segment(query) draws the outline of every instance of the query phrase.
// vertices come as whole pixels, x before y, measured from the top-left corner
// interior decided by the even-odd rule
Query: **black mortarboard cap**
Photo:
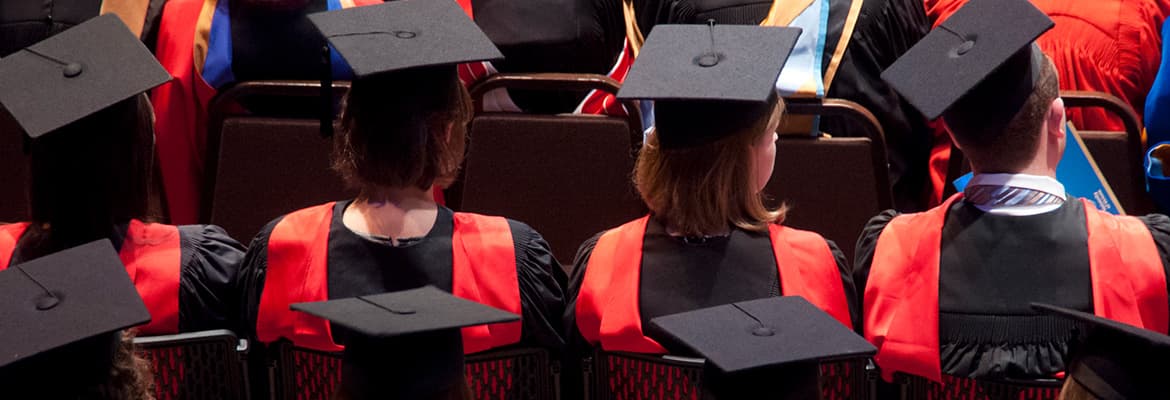
[[[781,71],[801,32],[800,28],[727,25],[658,25],[652,31],[618,94],[619,99],[654,100],[656,130],[659,142],[665,148],[688,148],[710,143],[749,127],[771,112],[772,101],[777,97],[775,85]]]
[[[1076,343],[1071,346],[1071,360],[1067,365],[1066,379],[1072,379],[1099,399],[1108,400],[1133,399],[1170,399],[1170,367],[1165,362],[1170,356],[1170,336],[1091,314],[1050,305],[1033,303],[1032,307],[1039,311],[1064,317],[1078,322],[1082,329]]]
[[[819,363],[869,356],[877,349],[850,329],[799,296],[783,296],[724,305],[655,318],[650,321],[649,334],[669,349],[682,346],[706,358],[708,365],[703,387],[719,398],[740,398],[739,394],[760,393],[763,387],[783,398],[816,398]]]
[[[142,43],[123,23],[116,15],[106,13],[26,48],[0,60],[0,102],[12,115],[29,137],[36,138],[160,85],[172,79],[169,74]]]
[[[83,340],[114,332],[150,321],[151,317],[109,240],[101,240],[49,255],[0,271],[0,329],[0,369]]]
[[[519,320],[517,315],[456,297],[431,286],[397,292],[312,303],[291,304],[292,309],[330,320],[335,339],[345,345],[342,369],[342,389],[353,398],[424,398],[449,388],[464,375],[462,337],[458,328]]]
[[[402,0],[374,5],[310,14],[309,19],[350,66],[358,79],[375,74],[419,67],[450,65],[468,62],[501,59],[502,55],[489,39],[454,1]]]
[[[942,115],[963,98],[981,87],[987,89],[989,98],[982,105],[989,107],[999,104],[1006,115],[990,115],[994,118],[1009,120],[1032,92],[1041,62],[1048,62],[1032,42],[1054,26],[1054,22],[1027,0],[981,0],[969,2],[927,35],[883,72],[881,76],[886,81],[925,116],[932,120]]]

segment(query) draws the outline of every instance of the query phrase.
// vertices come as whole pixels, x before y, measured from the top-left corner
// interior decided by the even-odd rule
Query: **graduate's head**
[[[766,103],[666,101],[656,103],[656,125],[641,150],[635,167],[634,180],[639,193],[650,210],[673,230],[686,235],[712,234],[734,227],[757,232],[766,232],[768,224],[783,220],[783,211],[768,209],[759,193],[771,177],[775,156],[776,129],[783,114],[783,102],[775,95]]]
[[[660,25],[652,32],[618,95],[622,99],[654,100],[655,125],[642,149],[635,168],[635,184],[648,208],[674,232],[686,235],[706,235],[724,232],[731,227],[757,232],[767,232],[769,224],[782,222],[783,210],[771,210],[764,205],[760,192],[771,177],[775,156],[776,129],[783,114],[783,103],[774,85],[801,31],[793,28],[725,25]]]
[[[1063,102],[1060,98],[1058,78],[1053,63],[1039,51],[1030,48],[1021,52],[956,103],[942,118],[953,140],[970,161],[974,170],[981,173],[1018,172],[1036,164],[1047,165],[1054,171],[1065,146],[1065,112]],[[1032,87],[1018,94],[1011,89],[1025,84]]]
[[[976,173],[1028,173],[1053,175],[1064,144],[1064,109],[1059,97],[1059,87],[1054,66],[1033,41],[1054,26],[1054,22],[1043,12],[1026,0],[970,1],[927,35],[882,73],[882,77],[928,119],[942,118],[954,141],[970,160]]]
[[[119,102],[31,141],[30,146],[30,196],[33,221],[50,224],[50,230],[57,239],[72,238],[55,250],[80,244],[104,236],[112,225],[147,216],[147,201],[152,167],[154,138],[153,131],[154,115],[149,100],[142,94]]]
[[[0,385],[6,398],[129,400],[153,400],[153,378],[149,362],[135,355],[130,328],[150,321],[150,315],[110,241],[103,239],[15,265],[0,272],[0,313],[5,317],[5,329],[0,330]]]
[[[448,1],[396,1],[375,5],[311,14],[307,17],[351,67],[355,77],[343,107],[340,132],[335,136],[333,167],[351,187],[368,196],[380,189],[395,189],[445,187],[455,180],[464,155],[466,127],[473,113],[470,96],[458,78],[456,66],[463,63],[500,59],[502,54],[456,3]]]
[[[413,188],[427,189],[434,185],[445,187],[455,179],[464,157],[466,127],[473,112],[469,94],[459,80],[454,65],[408,69],[355,80],[346,99],[341,118],[341,128],[334,139],[333,168],[340,173],[348,185],[364,193],[389,188]]]
[[[319,302],[291,304],[291,308],[330,321],[335,339],[345,347],[340,368],[340,384],[334,400],[416,399],[421,400],[462,400],[471,398],[471,392],[467,384],[463,342],[460,328],[520,320],[519,316],[475,302],[458,298],[431,285],[410,290]]]

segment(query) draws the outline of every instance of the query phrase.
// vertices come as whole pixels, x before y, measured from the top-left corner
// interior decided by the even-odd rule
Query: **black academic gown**
[[[1032,216],[1010,216],[985,213],[969,203],[959,200],[950,209],[943,227],[939,277],[939,327],[941,367],[944,374],[963,377],[1002,380],[1027,380],[1050,377],[1065,368],[1073,324],[1065,319],[1039,314],[1030,308],[1029,302],[1047,303],[1091,313],[1093,309],[1084,205],[1079,201],[1069,201],[1055,211]],[[858,242],[854,278],[858,292],[856,299],[862,300],[878,237],[886,225],[897,213],[891,210],[874,217],[865,228]],[[1165,270],[1170,273],[1170,218],[1159,214],[1140,217],[1151,231]]]
[[[327,277],[328,293],[331,299],[377,294],[411,289],[427,285],[433,285],[448,292],[452,290],[452,258],[451,239],[454,223],[452,210],[440,206],[433,229],[424,237],[399,239],[399,245],[394,245],[383,239],[362,236],[345,227],[341,219],[350,200],[336,203],[330,229],[327,260]],[[543,238],[528,225],[508,219],[514,241],[522,311],[522,343],[558,351],[564,346],[559,319],[563,312],[565,302],[563,292],[566,277]],[[240,281],[242,325],[239,329],[254,338],[258,311],[267,269],[268,238],[281,217],[265,226],[252,242],[242,268]]]
[[[244,258],[244,247],[221,228],[213,225],[186,225],[178,227],[180,238],[180,277],[178,298],[179,310],[179,332],[190,332],[217,329],[234,329],[238,302],[235,286],[238,270]],[[128,226],[120,226],[109,236],[116,249],[120,250]],[[21,251],[22,244],[30,235],[22,236],[9,264],[13,265],[28,261]]]
[[[385,239],[362,236],[345,227],[342,221],[345,209],[352,201],[340,201],[335,206],[328,239],[327,272],[328,295],[333,299],[385,293],[432,285],[448,292],[452,291],[452,257],[451,238],[454,228],[453,211],[440,206],[434,226],[425,237],[398,239],[398,246]],[[564,289],[566,276],[544,239],[532,228],[520,222],[508,220],[515,247],[517,275],[520,291],[522,315],[522,331],[520,344],[548,349],[558,358],[565,346],[559,318],[563,313],[565,302]],[[238,330],[253,340],[255,336],[260,299],[263,292],[267,267],[269,235],[283,216],[267,224],[251,243],[241,271],[238,289],[243,297],[239,304],[241,320]],[[252,372],[266,374],[264,364],[254,361],[251,366]],[[253,352],[264,354],[262,344],[254,341]],[[253,384],[254,395],[265,395],[259,385]],[[253,361],[263,360],[264,356],[256,356]]]
[[[921,0],[864,0],[854,30],[826,96],[854,101],[873,113],[884,131],[890,165],[890,176],[897,209],[905,211],[923,210],[924,187],[928,184],[930,151],[932,144],[932,131],[922,116],[881,79],[881,73],[929,32],[931,27]],[[711,18],[722,24],[759,24],[765,19],[772,5],[771,0],[648,0],[635,2],[638,27],[647,36],[655,24],[704,23]],[[825,34],[825,56],[822,60],[822,71],[827,71],[832,59],[831,55],[841,38],[851,2],[846,0],[830,0],[829,6],[828,28]],[[854,121],[835,118],[822,118],[820,127],[822,131],[836,137],[864,137],[864,131]]]
[[[587,1],[569,0],[472,0],[475,22],[502,52],[505,58],[491,63],[500,73],[582,73],[606,75],[613,67],[623,48],[625,36],[624,19],[621,8],[621,0],[591,0]],[[587,92],[537,91],[509,90],[510,97],[519,108],[528,112],[543,113],[559,113],[572,112],[584,98]]]
[[[639,309],[643,328],[654,318],[704,308],[780,295],[780,279],[769,235],[734,229],[728,236],[698,239],[690,239],[668,235],[658,219],[652,218],[648,221],[643,243],[643,253],[639,286]],[[578,252],[571,275],[569,286],[570,301],[566,309],[564,320],[565,331],[572,334],[571,350],[579,359],[592,353],[593,349],[576,328],[575,303],[582,286],[590,257],[603,231],[583,243]],[[844,255],[832,241],[827,241],[838,266],[854,325],[860,323],[860,309],[856,308],[851,274]],[[670,351],[686,355],[681,346],[663,343]],[[573,368],[580,366],[566,365],[566,374]]]

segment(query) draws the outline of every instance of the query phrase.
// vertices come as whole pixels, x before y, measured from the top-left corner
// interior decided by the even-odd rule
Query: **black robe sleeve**
[[[840,277],[842,281],[845,296],[849,310],[851,322],[854,327],[859,327],[862,321],[861,306],[857,294],[852,273],[852,266],[848,263],[845,255],[841,249],[831,240],[826,239],[836,263]]]
[[[229,236],[222,228],[212,225],[189,225],[178,227],[180,236],[181,250],[180,290],[179,297],[179,332],[188,332],[215,329],[233,329],[234,316],[236,311],[237,295],[234,285],[244,254],[244,247]]]
[[[1170,218],[1162,214],[1149,214],[1149,215],[1137,217],[1146,225],[1150,232],[1158,251],[1164,271],[1167,277],[1167,289],[1170,293]]]
[[[564,312],[565,306],[565,296],[564,289],[567,278],[565,273],[553,255],[548,244],[537,232],[527,225],[520,222],[508,220],[512,233],[515,247],[517,274],[521,299],[523,330],[521,342],[548,349],[554,353],[554,357],[559,357],[566,344],[559,319]]]
[[[889,222],[900,213],[893,210],[886,210],[869,220],[863,229],[855,248],[854,263],[852,274],[852,281],[854,285],[854,307],[859,310],[859,314],[863,314],[864,295],[874,253],[879,236]],[[857,332],[862,333],[863,326],[856,322],[854,327]]]
[[[257,319],[261,296],[266,276],[267,262],[267,250],[269,237],[276,224],[284,217],[280,217],[263,227],[251,242],[242,262],[236,285],[236,289],[240,296],[238,318],[236,322],[237,333],[251,340],[255,339]]]
[[[566,339],[566,357],[563,363],[562,384],[564,400],[580,399],[583,391],[582,368],[581,362],[584,358],[592,356],[593,348],[583,337],[577,328],[575,317],[575,305],[580,291],[591,254],[599,239],[604,232],[600,232],[587,240],[580,246],[575,258],[570,274],[567,292],[568,300],[562,320]]]

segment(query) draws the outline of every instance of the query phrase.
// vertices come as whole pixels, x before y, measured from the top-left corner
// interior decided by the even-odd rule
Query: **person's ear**
[[[1056,139],[1063,139],[1066,134],[1066,120],[1065,109],[1063,101],[1060,97],[1058,97],[1052,101],[1045,121],[1049,135],[1054,135]]]

